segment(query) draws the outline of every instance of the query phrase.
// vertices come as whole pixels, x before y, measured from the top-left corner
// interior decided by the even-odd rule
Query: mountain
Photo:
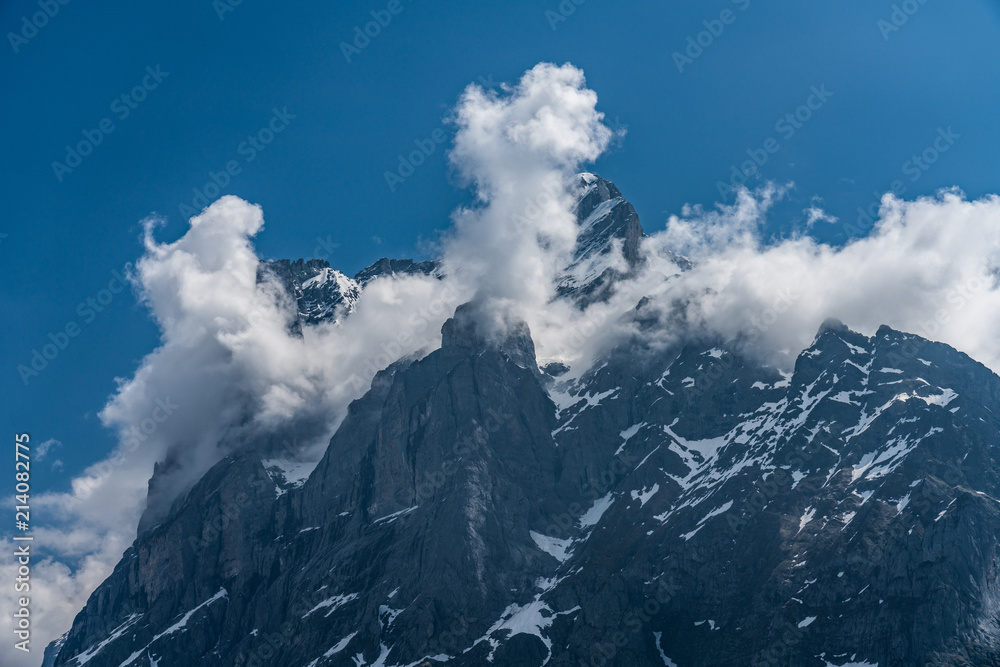
[[[148,522],[108,579],[95,591],[57,650],[54,665],[358,666],[363,665],[728,665],[863,666],[1000,664],[1000,477],[1000,377],[958,350],[883,326],[870,338],[830,319],[786,374],[761,361],[745,343],[693,333],[666,347],[651,344],[654,302],[644,298],[630,314],[637,331],[577,379],[557,368],[538,369],[530,329],[522,321],[500,332],[483,329],[476,304],[461,305],[442,329],[441,347],[423,357],[402,359],[377,374],[368,392],[353,403],[319,463],[310,471],[260,451],[238,451],[215,465],[154,524]],[[583,174],[576,267],[592,262],[560,298],[598,299],[628,272],[643,234],[633,210],[610,182]],[[273,263],[302,316],[350,317],[347,290],[327,265],[313,261]],[[331,302],[307,309],[305,285],[323,275]],[[382,260],[372,272],[433,272],[437,268]]]
[[[624,199],[616,186],[611,182],[589,173],[585,173],[578,176],[579,197],[575,212],[579,229],[577,243],[572,260],[566,268],[558,282],[557,290],[560,296],[568,297],[581,307],[608,299],[616,281],[635,275],[642,264],[640,245],[646,237],[634,207]],[[664,249],[664,254],[683,270],[690,268],[689,260]]]
[[[262,282],[269,278],[276,279],[287,295],[293,299],[297,308],[297,318],[293,328],[299,331],[304,324],[315,324],[325,321],[339,321],[353,312],[364,286],[376,278],[386,276],[419,274],[430,275],[436,272],[439,266],[437,261],[427,261],[416,263],[411,260],[392,260],[383,258],[359,272],[352,278],[333,268],[324,260],[275,260],[262,262],[258,269],[257,282]]]

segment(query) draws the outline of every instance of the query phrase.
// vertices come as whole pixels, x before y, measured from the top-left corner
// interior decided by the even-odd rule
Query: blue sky
[[[907,199],[957,184],[972,198],[995,191],[1000,139],[995,121],[1000,91],[992,79],[1000,51],[1000,4],[981,0],[906,4],[885,2],[777,3],[719,1],[679,7],[645,2],[559,2],[453,3],[446,6],[424,2],[314,3],[291,7],[246,0],[224,12],[207,0],[178,6],[125,2],[111,9],[71,1],[34,32],[23,21],[40,11],[37,1],[0,4],[0,76],[5,94],[0,111],[6,136],[2,176],[5,212],[0,227],[0,297],[5,315],[0,364],[3,433],[29,431],[36,443],[53,438],[63,443],[35,468],[36,491],[64,487],[72,475],[107,453],[115,442],[96,417],[119,377],[128,377],[158,341],[157,328],[129,291],[102,292],[140,251],[140,220],[155,212],[167,218],[159,238],[177,239],[187,227],[180,209],[229,165],[235,173],[223,190],[262,205],[267,226],[257,238],[258,253],[267,258],[323,256],[350,275],[380,257],[423,257],[456,206],[470,200],[447,166],[448,113],[466,84],[513,81],[539,61],[571,62],[585,71],[610,124],[628,135],[591,169],[615,181],[637,209],[647,230],[658,230],[685,202],[710,206],[721,199],[717,185],[754,154],[767,157],[750,183],[795,181],[795,188],[769,221],[768,233],[781,237],[805,229],[804,209],[819,200],[823,209],[847,223],[899,179]],[[70,324],[78,334],[26,386],[16,369]],[[419,141],[436,149],[392,190],[384,177]],[[372,10],[388,24],[347,60],[341,47],[372,19]],[[102,140],[71,172],[53,168],[86,134]],[[832,243],[844,242],[843,224],[816,223],[813,234]],[[703,31],[701,52],[678,68],[678,58]],[[247,139],[265,128],[278,130],[258,149]],[[923,167],[912,159],[930,149],[936,161]],[[805,121],[778,121],[798,111]],[[813,89],[833,93],[822,102]]]

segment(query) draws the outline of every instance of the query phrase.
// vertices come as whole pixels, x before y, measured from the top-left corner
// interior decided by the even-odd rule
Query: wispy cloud
[[[47,456],[49,452],[62,446],[61,442],[53,438],[51,438],[37,445],[34,452],[34,459],[39,462],[43,461]]]

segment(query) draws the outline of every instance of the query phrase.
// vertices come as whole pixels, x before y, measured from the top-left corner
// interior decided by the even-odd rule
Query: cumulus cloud
[[[603,122],[604,115],[596,110],[597,95],[586,87],[583,72],[569,64],[558,66],[544,62],[529,70],[515,86],[504,85],[499,92],[471,84],[461,97],[454,114],[457,131],[450,159],[462,179],[475,187],[476,205],[457,210],[453,216],[454,228],[444,243],[444,264],[446,274],[462,273],[479,298],[494,308],[514,310],[516,315],[529,321],[553,299],[556,275],[566,264],[576,244],[577,226],[573,211],[575,176],[582,164],[596,159],[608,146],[614,134]]]
[[[619,283],[609,299],[580,310],[566,300],[553,299],[555,284],[576,241],[571,186],[533,209],[539,216],[521,221],[516,204],[537,201],[545,181],[567,184],[567,175],[607,147],[607,136],[601,129],[601,115],[587,102],[566,104],[574,113],[562,116],[579,131],[556,131],[558,137],[575,137],[575,141],[526,142],[566,149],[551,159],[529,160],[520,181],[514,144],[525,133],[496,130],[522,126],[519,105],[534,97],[506,98],[473,88],[466,93],[458,118],[467,117],[468,136],[459,135],[453,160],[465,177],[474,182],[484,207],[459,211],[454,218],[458,241],[447,247],[455,264],[480,267],[478,293],[494,297],[530,325],[540,363],[557,360],[572,367],[569,377],[580,375],[598,355],[637,331],[631,314],[642,297],[653,297],[648,311],[660,311],[662,319],[656,342],[667,344],[693,334],[713,334],[728,339],[754,339],[751,352],[786,370],[799,352],[810,344],[823,320],[833,317],[868,335],[884,324],[952,345],[1000,373],[1000,347],[992,333],[1000,322],[1000,198],[991,195],[971,202],[956,188],[908,202],[888,193],[881,202],[880,218],[869,235],[840,246],[825,245],[807,234],[816,223],[837,224],[837,219],[820,208],[817,198],[807,210],[803,231],[783,240],[767,240],[763,230],[775,203],[784,197],[792,185],[768,184],[754,191],[742,188],[734,203],[707,209],[688,205],[642,242],[643,269]],[[695,266],[682,272],[669,250],[690,258]],[[610,266],[616,265],[615,253],[600,260]],[[571,88],[563,95],[573,100],[579,92]]]
[[[836,223],[839,219],[815,205],[813,205],[803,211],[807,215],[806,224],[807,229],[812,227],[818,222]]]
[[[575,210],[581,186],[578,174],[583,166],[597,159],[625,131],[608,128],[595,92],[587,88],[584,73],[573,65],[541,63],[527,72],[516,85],[503,85],[499,92],[472,85],[462,94],[453,117],[458,130],[449,158],[462,181],[473,186],[476,203],[458,210],[452,215],[453,227],[441,246],[446,275],[460,275],[474,293],[481,313],[501,313],[481,324],[488,329],[498,323],[522,320],[529,325],[540,364],[556,361],[572,366],[575,374],[623,331],[616,318],[633,307],[648,282],[661,283],[664,275],[649,272],[629,282],[608,301],[595,303],[583,312],[569,300],[557,299],[557,284],[571,260],[579,232]],[[609,266],[627,266],[619,248],[599,260]],[[678,270],[661,261],[658,265],[668,275]]]
[[[111,534],[105,542],[98,541],[90,530],[91,526],[81,524],[79,531],[88,533],[84,538],[86,556],[70,559],[59,547],[65,536],[61,530],[53,534],[35,528],[33,545],[34,557],[31,564],[30,592],[14,595],[12,583],[0,595],[0,602],[6,612],[15,611],[17,596],[26,595],[30,598],[31,628],[31,653],[13,649],[14,638],[12,617],[7,613],[0,617],[0,629],[7,640],[0,647],[0,661],[6,667],[39,667],[46,644],[66,632],[89,596],[107,576],[132,539],[120,534]],[[16,566],[8,565],[9,557],[0,569],[0,574],[6,582],[14,582],[17,575]],[[5,553],[12,554],[24,544],[5,537],[3,541]]]
[[[835,248],[803,235],[765,245],[760,232],[769,209],[782,190],[769,186],[755,192],[742,191],[734,204],[707,211],[692,207],[669,219],[666,228],[651,239],[689,256],[696,266],[662,288],[663,296],[684,302],[686,320],[729,339],[748,333],[759,334],[761,351],[777,364],[788,367],[797,353],[809,344],[823,320],[834,316],[860,332],[871,334],[882,324],[950,344],[1000,372],[1000,347],[992,333],[1000,322],[1000,290],[996,279],[1000,260],[1000,197],[990,196],[971,202],[958,190],[948,190],[912,201],[903,201],[888,193],[882,200],[880,219],[870,235]]]

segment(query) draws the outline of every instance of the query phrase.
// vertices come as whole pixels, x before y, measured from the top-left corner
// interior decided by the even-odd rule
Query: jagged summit
[[[848,327],[840,320],[836,318],[827,318],[820,326],[817,335],[817,337],[828,331],[840,332],[849,331]]]
[[[523,371],[531,332],[512,322],[498,338],[483,307],[465,303],[444,326],[442,349],[383,371],[366,396],[354,403],[323,459],[308,477],[247,455],[218,463],[164,521],[141,536],[68,633],[55,665],[126,664],[136,654],[164,665],[242,665],[270,641],[280,642],[277,665],[413,665],[438,655],[459,666],[575,664],[614,649],[607,664],[727,664],[838,665],[852,656],[855,664],[995,664],[997,660],[996,563],[1000,555],[1000,378],[954,349],[885,327],[870,337],[828,320],[786,376],[716,342],[691,343],[652,356],[616,355],[569,386]],[[294,627],[294,639],[281,639],[282,623]]]
[[[376,278],[397,275],[434,275],[439,268],[439,261],[415,262],[409,259],[393,260],[381,258],[351,278],[331,267],[327,261],[322,259],[296,260],[281,259],[262,262],[258,268],[257,281],[261,282],[268,276],[274,276],[297,305],[297,320],[292,326],[293,331],[300,331],[302,325],[328,321],[337,322],[348,316],[353,312],[363,287]]]
[[[646,237],[634,207],[624,199],[615,184],[593,174],[578,174],[579,197],[575,212],[580,229],[573,257],[558,281],[557,292],[560,297],[572,299],[581,307],[609,298],[617,281],[634,276],[642,264],[641,244]],[[352,314],[363,287],[376,278],[395,275],[440,275],[441,263],[437,260],[415,262],[410,259],[392,259],[383,257],[351,277],[331,267],[327,261],[319,259],[277,260],[262,262],[258,270],[258,282],[270,275],[274,275],[297,306],[297,319],[291,328],[300,332],[302,325],[328,321],[337,322]],[[692,267],[687,259],[664,249],[664,253],[683,271]]]
[[[453,317],[446,321],[442,327],[442,348],[457,347],[475,350],[487,348],[493,348],[507,355],[520,367],[537,372],[537,365],[534,345],[528,326],[523,320],[513,319],[509,313],[500,312],[480,303],[467,303],[459,306]]]
[[[635,265],[639,260],[639,243],[644,233],[637,214],[631,204],[625,200],[615,184],[593,174],[580,174],[583,193],[576,208],[577,219],[581,230],[578,240],[575,257],[578,262],[595,254],[608,251],[612,239],[619,239],[622,243],[622,252],[629,265]]]
[[[585,173],[578,175],[581,196],[575,210],[580,230],[573,259],[560,278],[557,289],[560,295],[572,299],[582,307],[608,298],[617,281],[633,277],[641,267],[643,259],[641,245],[646,237],[635,209],[623,196],[615,184],[594,174]],[[664,253],[682,270],[690,269],[691,263],[685,258],[663,249]]]
[[[304,324],[312,324],[344,317],[352,312],[360,295],[360,284],[330,266],[328,262],[322,259],[294,260],[282,259],[262,262],[258,265],[257,278],[258,283],[269,277],[275,278],[284,289],[287,295],[293,299],[297,307],[297,318],[293,326],[296,331]]]

